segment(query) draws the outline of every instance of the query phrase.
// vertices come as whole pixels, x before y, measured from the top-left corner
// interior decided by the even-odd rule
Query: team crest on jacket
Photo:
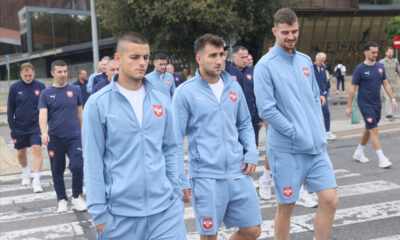
[[[231,100],[234,102],[238,101],[237,100],[237,94],[234,92],[230,91],[229,95]]]
[[[163,112],[162,105],[153,105],[153,109],[154,113],[157,117],[161,117],[163,114]]]
[[[283,195],[288,198],[292,196],[292,187],[283,187]]]
[[[175,81],[179,81],[179,78],[177,77],[176,76]]]
[[[54,157],[54,151],[52,150],[49,151],[49,156],[52,157]]]
[[[17,139],[12,139],[14,144],[17,144]]]
[[[384,69],[380,68],[378,70],[381,75],[383,74],[383,70]]]
[[[213,225],[213,218],[202,218],[202,225],[205,230],[209,230],[212,229]]]
[[[38,96],[40,95],[40,90],[35,90],[35,95]]]
[[[237,76],[231,75],[232,78],[236,81],[237,81]]]
[[[251,74],[247,74],[246,76],[248,80],[252,80],[252,78]]]
[[[166,80],[167,87],[168,86],[170,86],[171,82],[168,80]]]
[[[67,96],[71,98],[72,96],[73,98],[73,92],[71,91],[67,91]]]
[[[324,68],[322,67],[319,69],[322,71],[324,71]]]
[[[302,68],[303,72],[306,77],[309,77],[309,69],[305,67],[306,68]]]
[[[367,120],[367,122],[371,124],[373,121],[372,117],[368,117]]]

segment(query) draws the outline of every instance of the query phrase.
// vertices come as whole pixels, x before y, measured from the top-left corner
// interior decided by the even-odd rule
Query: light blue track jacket
[[[254,87],[256,99],[256,103],[260,117],[269,123],[269,129],[267,134],[268,146],[273,150],[282,152],[312,154],[319,154],[325,149],[326,143],[325,129],[322,121],[322,117],[319,88],[314,74],[312,61],[308,56],[302,53],[294,51],[293,55],[288,54],[276,44],[273,49],[261,58],[255,67],[254,76]]]
[[[149,216],[163,211],[171,206],[176,198],[181,198],[182,194],[178,178],[177,155],[177,146],[175,138],[169,98],[162,92],[154,87],[152,83],[144,79],[145,91],[145,96],[143,104],[143,120],[141,129],[131,104],[120,92],[115,82],[119,75],[114,75],[112,82],[91,96],[85,106],[83,117],[83,131],[82,136],[84,160],[84,171],[87,193],[87,200],[88,210],[93,216],[95,225],[105,223],[109,213],[117,215],[135,217]]]
[[[171,100],[175,90],[175,81],[173,75],[167,72],[165,72],[161,79],[161,75],[154,69],[154,71],[150,73],[148,73],[145,77],[152,82],[153,82],[153,84],[170,96],[170,98]]]
[[[189,152],[189,177],[226,178],[230,178],[242,176],[241,165],[247,163],[257,164],[259,154],[256,146],[254,133],[249,112],[244,94],[239,84],[233,79],[229,73],[223,71],[221,77],[224,83],[223,91],[219,103],[208,83],[200,76],[197,70],[195,77],[181,84],[177,89],[173,98],[173,110],[178,148],[179,173],[182,189],[186,189],[190,188],[184,169],[184,153],[183,144],[184,138],[186,135],[189,143],[188,154]],[[243,147],[248,151],[243,156]]]

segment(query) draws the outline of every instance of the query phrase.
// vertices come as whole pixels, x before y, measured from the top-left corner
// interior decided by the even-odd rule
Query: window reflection
[[[91,26],[90,17],[86,16],[72,15],[54,14],[53,19],[54,17],[54,27],[55,43],[56,47],[60,47],[68,45],[76,44],[80,43],[89,42],[91,41]]]
[[[32,12],[30,15],[31,24],[32,40],[32,44],[33,52],[46,50],[47,49],[51,49],[52,47],[52,39],[51,18],[51,14],[45,13]]]

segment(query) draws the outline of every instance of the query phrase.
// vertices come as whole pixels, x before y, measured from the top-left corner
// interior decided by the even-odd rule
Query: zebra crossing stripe
[[[378,220],[400,216],[400,201],[387,202],[367,205],[337,210],[335,216],[333,227],[337,227],[354,224]],[[291,228],[290,233],[292,234],[310,231],[313,231],[313,220],[316,214],[307,214],[305,215],[295,216],[291,218]],[[262,222],[261,230],[262,232],[260,238],[268,238],[274,236],[274,227],[273,229],[274,220],[266,220]],[[217,235],[222,236],[228,236],[235,232],[236,228],[227,229],[222,227]],[[188,233],[188,240],[198,240],[199,236],[197,232]]]
[[[79,222],[68,223],[62,224],[43,227],[27,229],[0,233],[0,239],[14,240],[27,239],[34,240],[39,239],[43,239],[43,235],[47,237],[44,239],[52,239],[65,238],[72,239],[77,236],[83,235],[84,231]]]

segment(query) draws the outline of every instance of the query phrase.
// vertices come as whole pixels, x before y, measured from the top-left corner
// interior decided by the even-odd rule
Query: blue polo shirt
[[[386,79],[386,75],[385,73],[384,66],[377,62],[374,65],[370,66],[363,63],[359,64],[354,71],[353,74],[352,84],[358,85],[358,106],[381,106],[381,99],[380,92],[382,81]]]
[[[45,89],[40,96],[38,109],[47,108],[48,112],[48,131],[49,135],[53,135],[60,138],[65,137],[72,137],[80,135],[80,126],[79,121],[77,115],[77,107],[82,105],[82,100],[81,91],[78,87],[68,84],[64,87],[58,88],[51,86]]]
[[[37,108],[40,94],[45,87],[44,84],[34,79],[30,84],[25,83],[21,78],[20,80],[11,85],[8,96],[7,113],[9,126],[11,130],[11,134],[15,136],[25,135],[32,134],[36,132],[40,132],[38,121],[38,113],[39,113]]]
[[[88,82],[86,79],[82,84],[79,80],[75,80],[77,81],[73,82],[73,85],[78,86],[81,90],[83,105],[84,106],[86,102],[90,95],[87,91],[87,88]]]

